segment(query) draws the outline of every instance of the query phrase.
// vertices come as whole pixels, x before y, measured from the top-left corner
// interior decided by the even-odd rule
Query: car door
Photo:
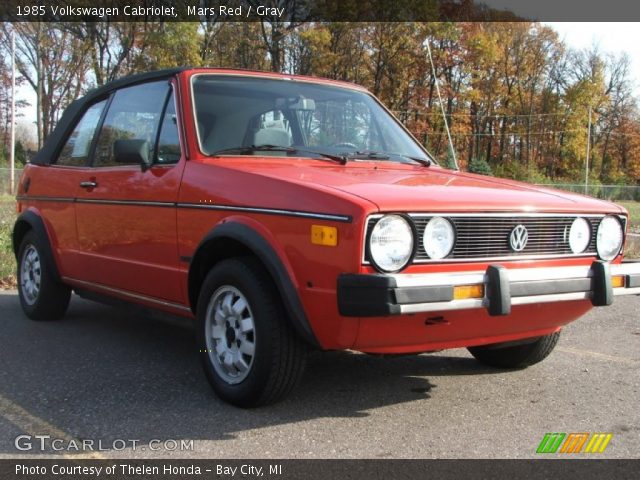
[[[179,141],[176,107],[172,84],[165,80],[141,84],[120,89],[113,93],[96,141],[91,165],[80,182],[76,202],[76,217],[78,242],[83,270],[82,280],[98,285],[171,302],[184,303],[178,276],[178,265],[176,222],[176,201],[185,160]],[[119,140],[143,140],[151,164],[146,168],[138,163],[123,162],[114,155],[114,143]]]
[[[86,107],[60,149],[45,165],[31,165],[22,181],[23,187],[23,197],[38,210],[45,222],[52,247],[55,251],[60,273],[64,276],[74,277],[81,275],[82,269],[78,261],[78,247],[76,227],[75,204],[75,196],[85,172],[90,156],[91,145],[101,117],[108,100],[103,98]]]

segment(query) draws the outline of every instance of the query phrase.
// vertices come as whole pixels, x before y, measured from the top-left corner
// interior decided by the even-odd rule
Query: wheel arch
[[[30,231],[34,231],[38,237],[43,240],[41,254],[55,280],[61,281],[59,271],[51,245],[51,240],[44,222],[41,216],[32,210],[26,210],[16,220],[12,233],[12,246],[16,260],[19,264],[19,254],[20,246],[26,234]]]
[[[198,246],[190,262],[188,277],[188,293],[191,310],[195,315],[197,307],[197,301],[200,289],[205,277],[212,267],[222,260],[240,256],[252,256],[258,259],[274,282],[289,318],[298,334],[306,341],[314,347],[319,347],[319,343],[310,325],[299,297],[297,289],[283,261],[269,241],[260,233],[249,225],[236,221],[227,221],[214,227],[202,240]]]

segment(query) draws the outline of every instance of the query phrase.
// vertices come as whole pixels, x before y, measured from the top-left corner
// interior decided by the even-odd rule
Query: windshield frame
[[[306,77],[294,75],[288,76],[285,74],[276,74],[272,72],[256,72],[252,74],[236,72],[222,71],[217,72],[198,72],[191,75],[189,79],[189,94],[191,98],[192,120],[192,127],[197,139],[197,146],[200,154],[206,157],[212,157],[212,155],[204,150],[197,122],[196,100],[194,90],[195,80],[202,76],[214,76],[239,77],[261,79],[290,82],[300,82],[313,84],[329,88],[334,88],[342,90],[351,90],[368,95],[374,102],[384,110],[395,123],[413,142],[424,154],[425,158],[430,161],[432,165],[439,165],[435,158],[416,138],[406,127],[381,101],[365,88],[357,84],[349,85],[340,85],[334,84],[332,80],[321,77]],[[243,154],[232,154],[228,156],[256,157],[255,155]],[[395,155],[403,155],[396,152],[379,152]]]

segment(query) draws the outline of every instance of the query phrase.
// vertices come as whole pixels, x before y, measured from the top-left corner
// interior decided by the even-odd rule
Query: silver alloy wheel
[[[227,384],[238,384],[246,378],[251,370],[255,356],[255,325],[252,311],[246,298],[237,288],[229,285],[223,285],[215,291],[207,307],[205,323],[205,336],[208,355],[215,370]]]
[[[29,244],[26,248],[23,254],[20,267],[21,279],[21,288],[24,300],[29,306],[34,305],[38,297],[41,285],[41,263],[38,251],[33,245]]]

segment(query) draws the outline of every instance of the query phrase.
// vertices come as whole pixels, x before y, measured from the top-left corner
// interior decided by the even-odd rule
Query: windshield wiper
[[[357,151],[350,153],[344,155],[349,159],[359,159],[382,160],[389,160],[393,156],[400,157],[408,159],[412,161],[428,167],[432,165],[432,161],[429,159],[424,159],[403,154],[371,151]]]
[[[361,159],[382,160],[387,160],[391,157],[387,154],[382,152],[368,151],[356,151],[354,152],[346,153],[345,156],[351,159]]]
[[[427,158],[422,158],[404,155],[403,156],[424,166],[429,167],[433,164],[432,160],[431,160]]]
[[[335,161],[342,165],[346,165],[348,158],[344,155],[336,155],[294,147],[282,146],[267,144],[263,144],[261,145],[257,145],[234,147],[224,149],[216,151],[210,154],[210,156],[219,156],[225,154],[237,153],[241,155],[249,154],[258,151],[277,151],[295,154],[296,153],[304,153],[318,156]]]

